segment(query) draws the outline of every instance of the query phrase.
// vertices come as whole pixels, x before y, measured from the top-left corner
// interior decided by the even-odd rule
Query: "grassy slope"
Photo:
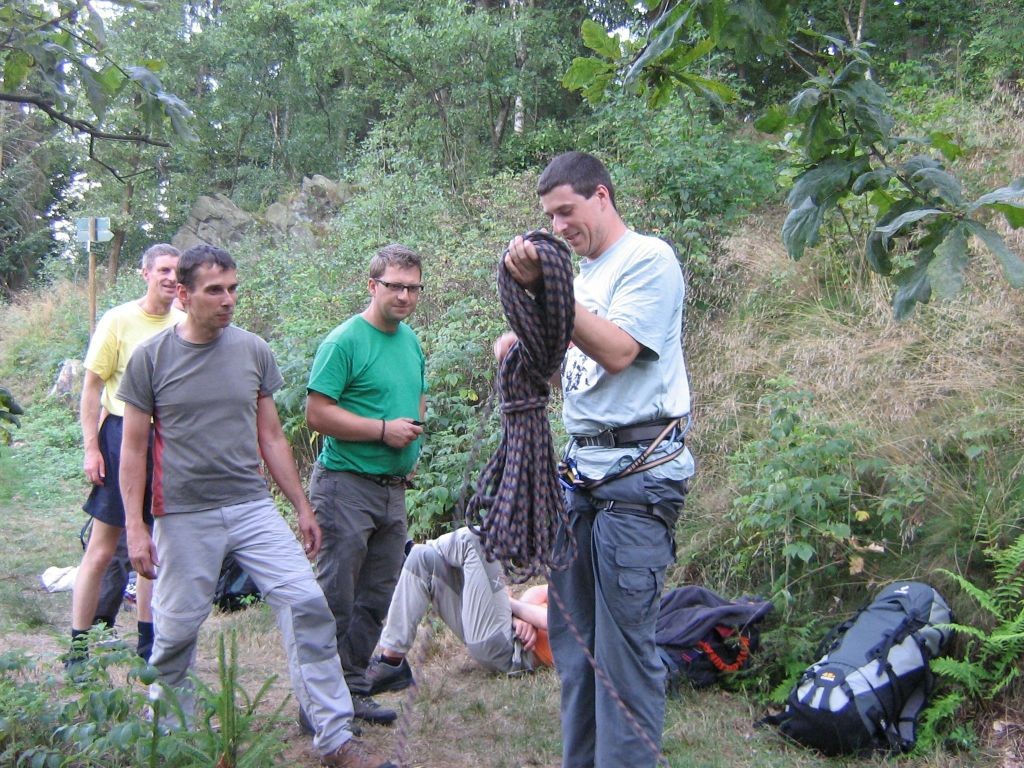
[[[720,427],[730,412],[752,408],[758,382],[783,370],[822,394],[822,402],[839,413],[890,422],[896,432],[917,423],[921,393],[911,387],[923,363],[963,379],[962,365],[945,369],[934,362],[944,346],[941,338],[929,342],[927,330],[915,323],[895,327],[881,303],[859,319],[824,306],[809,265],[792,265],[772,242],[779,214],[771,211],[751,219],[729,243],[724,269],[734,270],[736,298],[733,311],[690,329],[691,370],[699,401],[694,447],[702,459],[702,473],[691,510],[693,523],[679,542],[683,562],[699,563],[693,552],[715,541],[714,517],[728,500],[721,458],[728,445],[728,430]],[[475,668],[447,631],[422,633],[417,670],[422,684],[414,699],[397,694],[386,698],[412,712],[397,730],[369,728],[366,737],[381,749],[403,753],[411,765],[553,766],[558,764],[557,681],[549,671],[521,681],[492,678]],[[35,447],[42,437],[64,444],[76,428],[70,413],[63,419],[48,408],[45,421],[25,425],[22,444],[0,466],[7,490],[0,516],[3,537],[0,644],[34,649],[47,665],[54,663],[69,608],[68,594],[48,595],[37,589],[37,576],[46,565],[74,563],[79,548],[75,536],[81,517],[78,506],[85,487],[71,478],[48,484],[42,476],[55,466]],[[768,766],[811,766],[823,761],[806,751],[787,747],[771,732],[751,727],[764,709],[743,693],[689,692],[669,704],[664,750],[672,766],[717,768],[737,764]],[[242,648],[244,687],[253,692],[262,680],[285,669],[266,609],[210,621],[205,629],[200,673],[212,680],[215,632],[237,628]],[[997,765],[995,744],[982,753],[927,756],[904,763],[913,766]],[[316,765],[306,741],[289,721],[280,725],[286,756],[297,765]],[[983,355],[980,347],[972,356],[970,370],[986,370],[983,381],[1011,376],[1004,355]],[[892,412],[879,408],[876,392],[883,374],[890,377],[899,372],[905,383],[892,387]],[[957,306],[926,311],[951,324],[970,325]],[[987,335],[1001,351],[1017,337],[1001,323]],[[1021,311],[1018,297],[1000,297],[1001,312]],[[728,592],[729,579],[710,572],[703,576],[713,585]],[[273,687],[275,701],[288,695],[286,681],[280,677]],[[131,618],[122,621],[121,632],[131,632]],[[934,387],[948,386],[936,371]],[[858,765],[885,765],[880,761],[858,761]],[[984,313],[991,325],[995,313]],[[39,471],[23,472],[27,464]]]
[[[950,552],[949,536],[979,522],[1017,524],[1021,467],[1010,468],[987,481],[984,516],[979,514],[975,492],[944,480],[933,449],[953,443],[977,414],[992,410],[1019,442],[1024,416],[1021,324],[1024,298],[1007,290],[986,260],[972,270],[970,291],[959,302],[922,307],[912,319],[899,325],[889,316],[887,289],[875,279],[817,255],[795,265],[785,255],[778,240],[782,212],[769,208],[750,217],[724,248],[715,274],[725,294],[724,309],[705,316],[691,311],[688,350],[697,419],[692,442],[702,464],[679,540],[680,564],[671,577],[676,581],[700,581],[729,594],[746,585],[715,555],[729,533],[721,518],[734,497],[724,458],[750,435],[751,418],[766,381],[783,373],[816,394],[819,410],[839,423],[865,423],[878,431],[880,451],[895,461],[919,464],[935,480],[924,526],[915,541],[870,565],[879,579],[893,575],[926,577],[936,564],[965,569],[976,550]],[[79,354],[84,341],[84,293],[61,284],[18,305],[0,308],[0,377],[30,409],[18,443],[0,463],[0,647],[30,648],[49,669],[55,662],[70,611],[68,594],[47,595],[38,588],[38,575],[46,566],[75,563],[84,487],[78,467],[77,429],[71,409],[35,408],[60,357]],[[398,694],[387,698],[411,712],[398,729],[368,729],[367,738],[383,750],[403,753],[409,766],[553,766],[558,764],[557,682],[550,672],[518,680],[493,679],[477,670],[447,632],[424,632],[417,671],[423,684],[413,700]],[[843,765],[785,745],[771,732],[751,728],[764,709],[743,693],[689,692],[669,704],[664,747],[671,766],[780,766]],[[207,622],[199,672],[210,680],[215,633],[231,627],[240,632],[244,687],[253,692],[265,677],[285,670],[265,608]],[[984,749],[967,754],[929,754],[900,764],[924,768],[1003,765],[1006,746],[986,733]],[[287,754],[297,766],[316,764],[306,742],[290,722],[279,725]],[[1024,155],[1000,153],[1000,177],[1024,176]],[[981,135],[973,162],[983,164],[991,155]],[[287,683],[279,678],[272,689],[277,700],[287,695]],[[1017,232],[1009,240],[1018,253],[1024,250],[1024,238]],[[1016,699],[1003,703],[1011,720],[1019,709]],[[885,765],[885,760],[861,760],[857,765]],[[131,631],[130,616],[120,629]]]

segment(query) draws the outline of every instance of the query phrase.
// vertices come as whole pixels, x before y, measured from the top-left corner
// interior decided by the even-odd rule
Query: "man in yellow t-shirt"
[[[119,484],[119,469],[124,403],[115,396],[129,358],[138,344],[184,318],[184,313],[172,306],[176,293],[176,269],[180,252],[171,245],[158,244],[148,248],[141,258],[141,271],[147,287],[145,295],[139,299],[110,309],[103,315],[90,342],[86,357],[80,411],[84,448],[84,471],[93,488],[83,508],[93,518],[91,534],[75,580],[72,607],[72,650],[66,661],[69,667],[84,660],[88,654],[82,637],[93,623],[103,576],[114,555],[125,525],[125,520]],[[137,605],[139,628],[138,653],[147,660],[152,646],[153,630],[151,607],[152,583],[140,577],[137,582]],[[144,512],[149,515],[148,500]]]

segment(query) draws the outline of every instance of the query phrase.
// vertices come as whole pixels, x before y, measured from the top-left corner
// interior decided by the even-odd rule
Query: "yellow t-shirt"
[[[98,375],[105,383],[101,398],[101,405],[110,413],[117,416],[124,416],[124,403],[115,396],[129,359],[136,346],[159,332],[184,320],[186,316],[184,312],[172,307],[167,315],[152,315],[143,311],[136,300],[111,308],[101,317],[89,345],[84,364],[86,369]]]

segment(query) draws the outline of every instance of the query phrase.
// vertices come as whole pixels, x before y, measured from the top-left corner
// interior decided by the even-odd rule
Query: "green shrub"
[[[791,600],[793,587],[803,581],[803,590],[810,591],[817,585],[838,582],[841,568],[855,576],[864,572],[867,558],[886,552],[893,541],[901,541],[908,535],[903,526],[910,524],[909,510],[924,500],[924,483],[905,468],[890,466],[877,455],[858,456],[860,445],[871,445],[871,435],[855,425],[834,426],[813,416],[811,393],[791,390],[789,380],[773,380],[774,391],[762,397],[764,437],[744,444],[729,459],[732,477],[740,492],[727,516],[736,526],[734,556],[753,583],[768,584],[775,595]]]

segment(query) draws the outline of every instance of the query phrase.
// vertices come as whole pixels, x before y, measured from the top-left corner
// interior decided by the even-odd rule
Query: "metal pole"
[[[95,218],[90,217],[88,224],[88,239],[86,246],[88,257],[88,286],[89,308],[89,334],[90,340],[95,329],[96,317],[96,261],[95,254],[92,252],[91,245],[95,238]]]

